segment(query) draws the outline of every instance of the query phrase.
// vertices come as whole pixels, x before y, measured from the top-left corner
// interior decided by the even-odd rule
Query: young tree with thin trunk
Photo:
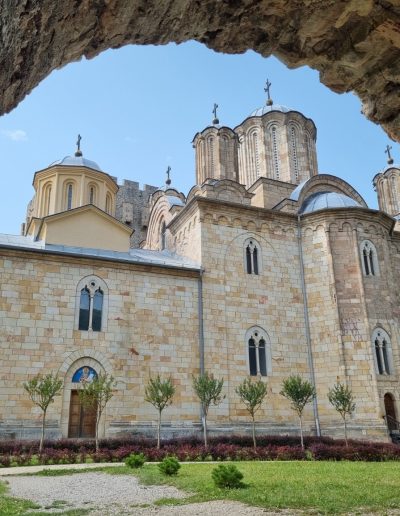
[[[291,403],[291,407],[297,414],[299,418],[301,445],[302,449],[304,449],[303,431],[303,425],[302,416],[305,406],[315,398],[316,394],[315,387],[308,381],[303,379],[298,375],[293,375],[284,380],[280,394],[288,399]]]
[[[113,389],[115,386],[114,377],[105,373],[100,373],[99,375],[89,382],[83,383],[81,388],[78,392],[81,403],[86,407],[95,411],[96,411],[95,428],[95,438],[96,452],[99,452],[99,440],[98,435],[99,423],[102,415],[107,404],[113,395]]]
[[[175,389],[171,377],[163,381],[158,374],[154,379],[150,378],[145,389],[145,400],[154,406],[158,411],[159,416],[158,419],[157,444],[157,448],[160,449],[160,442],[161,422],[162,412],[166,407],[172,403],[172,399],[175,393]]]
[[[23,383],[23,387],[27,392],[31,400],[35,405],[39,406],[42,411],[42,426],[41,437],[39,447],[39,453],[42,453],[45,431],[45,423],[47,411],[50,404],[54,402],[55,396],[59,395],[61,391],[63,383],[62,380],[52,373],[49,373],[44,376],[39,374],[27,382]]]
[[[253,381],[249,378],[246,378],[235,390],[245,405],[252,418],[252,429],[253,445],[256,449],[255,422],[255,413],[260,407],[263,401],[267,394],[267,384],[260,379]]]
[[[201,407],[202,409],[203,423],[204,443],[206,448],[208,446],[207,435],[207,416],[211,403],[218,406],[225,397],[226,396],[221,394],[224,381],[223,379],[219,380],[215,379],[212,374],[205,373],[197,377],[193,377],[193,388],[200,401]]]
[[[333,388],[328,390],[328,399],[335,409],[340,414],[343,419],[344,425],[344,433],[346,446],[348,446],[347,433],[347,426],[346,415],[351,416],[355,409],[355,405],[353,395],[351,389],[342,383],[338,382]]]

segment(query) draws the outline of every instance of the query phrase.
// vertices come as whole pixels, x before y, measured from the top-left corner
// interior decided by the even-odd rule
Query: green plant
[[[316,395],[315,387],[308,381],[303,379],[298,375],[292,375],[283,381],[281,395],[287,398],[291,403],[291,407],[297,414],[299,418],[301,445],[302,449],[304,449],[303,431],[302,416],[305,405],[313,400]]]
[[[161,472],[166,475],[171,476],[177,475],[178,472],[181,466],[179,462],[176,458],[176,457],[171,456],[167,456],[159,463],[158,467]]]
[[[42,426],[41,437],[39,447],[39,453],[42,453],[45,431],[45,421],[48,408],[50,404],[54,402],[55,397],[60,394],[63,384],[62,380],[52,373],[49,373],[44,376],[39,374],[34,377],[23,384],[23,387],[27,392],[31,400],[35,405],[39,406],[42,411]]]
[[[154,379],[150,378],[145,389],[145,400],[154,406],[158,410],[159,416],[158,420],[157,443],[157,448],[160,449],[160,440],[161,422],[162,410],[172,403],[172,399],[175,393],[175,389],[171,377],[163,381],[158,374]]]
[[[255,426],[255,413],[260,407],[263,401],[267,394],[267,384],[260,379],[256,381],[252,381],[251,378],[246,378],[235,390],[245,405],[252,418],[252,428],[253,444],[254,448],[256,447]]]
[[[338,382],[333,388],[328,390],[328,399],[335,409],[341,416],[343,418],[344,426],[344,433],[346,446],[348,446],[347,433],[347,425],[346,416],[349,415],[349,416],[353,413],[355,409],[355,405],[354,400],[351,389],[342,383]]]
[[[204,443],[206,448],[208,446],[207,437],[207,417],[209,408],[211,404],[218,405],[225,397],[225,395],[221,395],[224,379],[219,380],[215,379],[213,375],[206,373],[193,378],[193,387],[197,396],[200,400],[202,410],[203,420]]]
[[[115,384],[113,376],[101,373],[90,382],[86,382],[82,384],[82,388],[78,391],[80,400],[83,405],[96,411],[95,438],[96,452],[99,452],[99,443],[98,432],[99,422],[106,405],[113,395],[113,388]]]
[[[243,475],[239,469],[233,464],[225,465],[220,463],[212,472],[212,478],[216,486],[222,488],[238,488],[242,486]]]
[[[128,467],[133,468],[139,468],[143,466],[146,461],[146,456],[142,453],[135,453],[137,454],[132,454],[128,456],[125,460],[125,463]]]

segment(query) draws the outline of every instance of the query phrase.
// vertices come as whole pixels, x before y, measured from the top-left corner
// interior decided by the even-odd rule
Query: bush
[[[164,474],[169,476],[176,475],[181,466],[178,460],[173,456],[166,456],[158,466],[161,472]]]
[[[132,454],[128,456],[125,460],[125,463],[128,467],[137,469],[138,468],[142,467],[146,461],[146,456],[142,453],[135,453],[137,454]]]
[[[238,488],[242,486],[241,480],[243,479],[243,475],[234,464],[226,465],[221,464],[212,471],[212,478],[216,486],[222,488]]]

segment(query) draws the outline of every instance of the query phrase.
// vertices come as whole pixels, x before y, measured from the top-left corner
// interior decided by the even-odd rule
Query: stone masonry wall
[[[97,370],[111,373],[117,381],[116,393],[107,407],[103,430],[108,436],[123,431],[138,431],[143,425],[149,427],[157,419],[153,407],[144,401],[144,389],[149,377],[158,374],[173,377],[176,388],[174,404],[165,411],[164,420],[180,427],[197,423],[199,410],[191,388],[191,378],[198,370],[197,274],[122,264],[3,250],[0,257],[0,343],[2,360],[0,364],[0,433],[24,438],[37,434],[40,422],[40,411],[32,405],[22,387],[22,383],[38,373],[59,372],[64,381],[64,392],[50,407],[48,417],[51,434],[67,436],[71,378],[76,369],[87,363]],[[76,318],[77,284],[82,278],[93,274],[104,280],[108,288],[108,314],[105,330],[100,332],[78,331]]]

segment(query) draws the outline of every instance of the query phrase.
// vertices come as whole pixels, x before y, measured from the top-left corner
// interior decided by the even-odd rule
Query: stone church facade
[[[342,422],[327,400],[327,392],[338,380],[352,389],[357,407],[348,427],[353,437],[386,440],[398,417],[400,389],[400,298],[398,288],[400,276],[400,167],[391,163],[374,178],[380,210],[369,209],[362,197],[341,178],[318,173],[315,124],[299,112],[271,103],[254,112],[235,128],[220,126],[217,121],[194,136],[196,183],[186,197],[168,184],[162,189],[126,180],[121,186],[96,163],[83,157],[81,150],[35,173],[33,184],[35,191],[20,236],[0,235],[0,315],[1,319],[0,406],[0,437],[28,438],[39,434],[40,414],[28,399],[22,385],[26,378],[52,371],[63,379],[63,391],[48,412],[48,433],[56,437],[89,437],[93,430],[76,394],[82,383],[102,372],[112,374],[116,381],[115,395],[108,405],[101,424],[102,436],[152,433],[156,414],[144,398],[145,385],[152,375],[171,376],[177,389],[173,404],[164,411],[164,423],[170,436],[196,433],[201,429],[200,409],[192,388],[192,377],[205,370],[224,380],[225,400],[208,414],[211,432],[247,432],[249,416],[234,390],[248,376],[268,382],[268,396],[257,416],[259,431],[266,433],[292,433],[298,425],[288,401],[279,394],[283,380],[294,373],[314,383],[318,397],[305,411],[305,429],[311,434],[342,436]]]

